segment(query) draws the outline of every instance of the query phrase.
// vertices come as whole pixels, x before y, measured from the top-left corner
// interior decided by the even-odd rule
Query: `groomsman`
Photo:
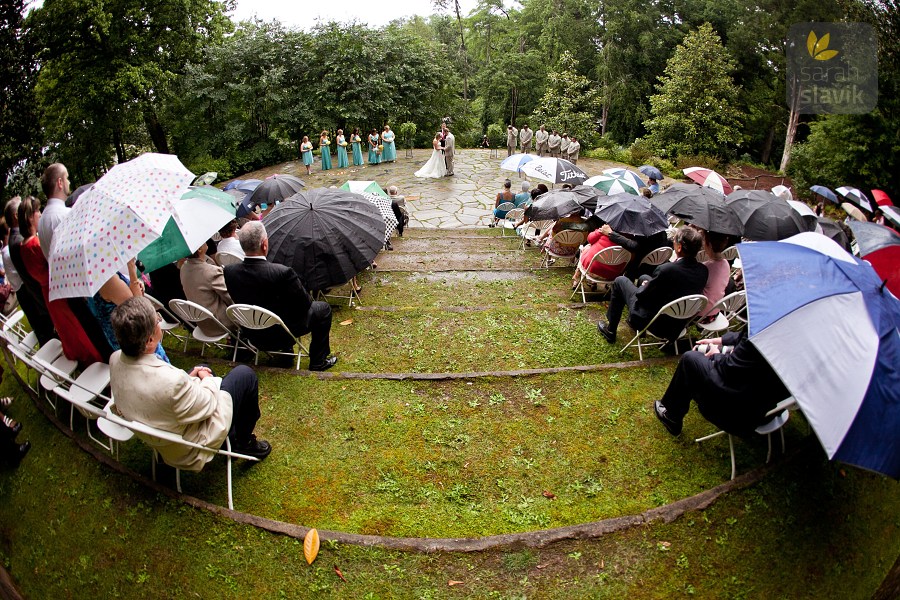
[[[551,157],[560,157],[560,152],[561,138],[558,134],[554,129],[548,138],[548,150]]]
[[[516,149],[518,134],[519,133],[517,128],[510,124],[507,129],[507,141],[508,157],[515,153]]]
[[[569,146],[568,151],[568,160],[574,164],[576,164],[579,157],[580,144],[576,137],[572,136]]]
[[[520,133],[521,152],[528,154],[531,149],[531,145],[533,137],[534,132],[529,127],[526,123]]]
[[[536,149],[539,157],[543,157],[548,151],[548,145],[549,133],[545,129],[545,125],[542,124],[539,129],[535,134]]]

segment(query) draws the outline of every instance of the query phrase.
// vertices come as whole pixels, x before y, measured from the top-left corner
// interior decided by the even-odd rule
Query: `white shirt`
[[[42,212],[38,225],[37,233],[42,251],[49,263],[53,233],[59,224],[72,209],[65,206],[65,199],[51,198]]]
[[[239,241],[235,235],[227,238],[222,238],[217,245],[217,252],[224,252],[244,258],[245,256],[244,252],[240,245]]]
[[[3,266],[5,271],[6,281],[10,284],[11,288],[14,292],[18,292],[23,282],[16,270],[14,265],[11,260],[8,244],[2,248],[2,258]]]

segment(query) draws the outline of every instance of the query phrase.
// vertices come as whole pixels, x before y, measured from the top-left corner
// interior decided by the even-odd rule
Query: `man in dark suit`
[[[709,345],[706,354],[696,351],[687,352],[681,358],[675,373],[663,398],[654,402],[654,409],[658,418],[673,436],[681,433],[683,417],[687,414],[691,399],[695,400],[702,415],[709,421],[726,432],[743,436],[748,435],[766,420],[766,413],[790,395],[779,377],[743,332],[731,332],[720,338],[699,341],[698,345]]]
[[[614,283],[607,311],[607,322],[598,322],[598,330],[609,343],[615,343],[617,328],[625,306],[629,311],[628,323],[636,330],[642,330],[664,305],[683,296],[702,293],[708,279],[708,268],[696,261],[696,256],[702,246],[702,233],[690,227],[683,227],[677,231],[674,246],[678,260],[658,266],[652,277],[642,276],[637,287],[627,276],[619,276]],[[658,337],[674,340],[682,330],[684,322],[670,317],[662,317],[655,321],[651,332]]]
[[[268,238],[264,225],[258,221],[250,221],[241,228],[239,238],[246,257],[243,262],[227,266],[223,271],[228,292],[235,303],[252,304],[268,309],[283,319],[289,330],[297,336],[308,333],[312,334],[310,349],[310,371],[326,371],[337,363],[337,357],[329,357],[330,351],[329,339],[332,317],[331,307],[325,302],[314,301],[294,270],[286,266],[267,262]],[[253,344],[268,350],[291,350],[295,342],[282,329],[274,327],[268,329],[247,331],[247,335]]]

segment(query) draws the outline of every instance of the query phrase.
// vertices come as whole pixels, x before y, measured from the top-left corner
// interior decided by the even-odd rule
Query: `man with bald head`
[[[43,254],[49,263],[51,246],[54,231],[71,209],[65,206],[66,199],[71,192],[67,169],[62,163],[54,163],[46,168],[41,178],[42,189],[47,199],[47,203],[41,214],[37,232]]]

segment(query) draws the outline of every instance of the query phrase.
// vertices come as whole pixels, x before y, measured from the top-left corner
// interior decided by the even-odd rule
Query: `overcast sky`
[[[385,1],[369,0],[308,0],[304,2],[277,0],[237,0],[237,6],[231,18],[236,21],[249,19],[255,16],[263,20],[277,19],[286,25],[307,29],[315,25],[318,19],[324,22],[330,21],[347,22],[354,20],[375,27],[385,25],[392,20],[402,17],[416,15],[427,17],[435,12],[430,0],[389,0]],[[476,0],[460,0],[463,16],[476,7]]]

